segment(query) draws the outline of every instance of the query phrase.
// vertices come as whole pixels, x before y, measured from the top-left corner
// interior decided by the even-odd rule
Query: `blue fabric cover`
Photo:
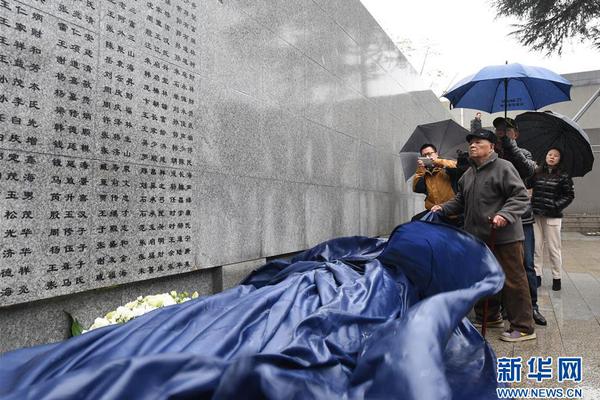
[[[17,350],[0,356],[0,398],[5,399],[234,399],[259,398],[282,399],[386,398],[403,399],[496,399],[495,354],[465,317],[477,299],[499,291],[505,277],[491,252],[478,240],[449,226],[419,221],[399,226],[388,240],[360,237],[339,238],[321,244],[288,261],[274,261],[254,272],[240,285],[224,292],[153,311],[124,325],[105,327],[59,343]]]

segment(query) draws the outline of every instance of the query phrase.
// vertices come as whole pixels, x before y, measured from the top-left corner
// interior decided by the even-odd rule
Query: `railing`
[[[600,97],[600,88],[599,88],[582,107],[576,114],[573,118],[573,121],[577,122],[582,115],[586,112],[598,97]]]

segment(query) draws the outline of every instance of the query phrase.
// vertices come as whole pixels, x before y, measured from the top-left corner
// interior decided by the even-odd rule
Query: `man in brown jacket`
[[[436,204],[440,204],[453,198],[455,193],[452,187],[452,180],[445,168],[455,169],[457,165],[456,161],[443,159],[439,158],[435,145],[427,143],[421,146],[420,151],[421,157],[430,159],[430,161],[427,166],[422,160],[417,160],[417,168],[413,182],[413,191],[417,193],[422,193],[426,195],[425,202],[426,211],[416,215],[412,220],[418,220],[432,208]]]
[[[468,135],[470,162],[471,166],[462,176],[458,184],[458,192],[453,199],[443,204],[432,207],[432,211],[451,215],[464,211],[464,229],[489,244],[492,226],[495,231],[495,239],[494,254],[505,272],[505,280],[501,300],[507,312],[510,328],[500,336],[500,340],[514,342],[535,339],[534,324],[532,316],[532,307],[526,274],[523,265],[523,241],[524,237],[521,216],[527,208],[529,200],[526,188],[514,166],[508,161],[499,158],[493,149],[497,139],[493,132],[486,130],[479,130]],[[489,308],[492,325],[502,325],[502,318],[499,311],[501,299],[497,296],[489,299]],[[482,318],[482,303],[474,307],[478,318]]]

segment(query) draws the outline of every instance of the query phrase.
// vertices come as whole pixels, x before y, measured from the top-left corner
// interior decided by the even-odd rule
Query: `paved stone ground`
[[[563,268],[562,291],[551,291],[552,278],[550,267],[544,267],[542,285],[538,290],[538,302],[540,310],[549,322],[546,327],[536,326],[537,340],[513,344],[500,341],[498,337],[503,330],[493,329],[488,330],[487,338],[495,350],[498,357],[523,357],[524,361],[533,356],[553,356],[553,370],[556,370],[556,356],[579,356],[583,357],[582,384],[576,385],[583,389],[584,399],[596,400],[600,399],[600,237],[590,237],[576,232],[563,232],[562,239]],[[559,384],[555,375],[551,380],[540,383],[526,379],[525,374],[521,383],[513,385],[517,387],[573,387],[573,384]],[[525,361],[523,367],[526,374]]]

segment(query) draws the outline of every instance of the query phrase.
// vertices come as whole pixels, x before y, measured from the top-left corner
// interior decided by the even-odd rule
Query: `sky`
[[[573,40],[567,42],[560,57],[556,55],[549,57],[542,52],[536,52],[521,45],[515,37],[508,34],[515,29],[510,25],[520,21],[513,18],[496,18],[496,12],[490,0],[467,0],[455,1],[433,0],[404,1],[394,0],[361,0],[363,4],[393,40],[400,43],[399,47],[419,73],[424,65],[422,76],[425,81],[438,95],[462,78],[476,72],[484,66],[516,62],[524,64],[544,67],[560,74],[600,69],[600,50],[594,49],[591,44],[578,43]],[[415,50],[411,51],[406,48],[407,39]]]

